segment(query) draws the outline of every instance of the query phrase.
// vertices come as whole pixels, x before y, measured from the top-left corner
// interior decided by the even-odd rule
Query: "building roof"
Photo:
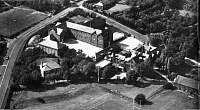
[[[64,29],[58,28],[57,29],[57,34],[60,35],[61,35],[61,34],[63,30]]]
[[[117,78],[121,79],[126,78],[126,74],[128,73],[122,73],[118,75],[116,75],[109,79],[119,79]]]
[[[79,40],[75,40],[76,43],[70,43],[72,42],[67,43],[63,43],[71,49],[75,49],[76,51],[81,50],[82,50],[83,53],[90,57],[96,57],[96,53],[102,50],[103,50],[103,49],[92,45],[81,41]]]
[[[57,22],[55,26],[58,26],[62,24],[61,22]]]
[[[113,35],[113,41],[119,40],[120,39],[126,36],[124,35],[126,34],[118,32],[114,32]]]
[[[195,14],[191,11],[183,10],[179,10],[180,15],[182,16],[186,16],[188,14],[190,17],[194,15]]]
[[[174,81],[175,83],[183,85],[191,88],[198,89],[199,81],[197,81],[193,79],[182,76],[178,75],[175,79]]]
[[[88,20],[85,24],[84,22],[84,25],[90,27],[97,29],[101,29],[101,30],[105,29],[106,23],[105,19],[103,19],[99,17],[93,19],[89,21]]]
[[[103,3],[101,2],[99,2],[93,5],[98,6],[99,6],[103,7]]]
[[[67,21],[66,24],[68,28],[78,30],[83,32],[90,33],[91,34],[96,32],[98,34],[102,33],[101,32],[101,30],[97,29],[96,29],[82,25],[70,22]]]
[[[50,35],[46,36],[48,37],[45,37],[43,41],[38,44],[39,45],[47,47],[54,49],[59,49],[59,45],[58,42],[51,40],[50,39]]]
[[[102,68],[110,64],[111,62],[107,60],[103,60],[101,61],[97,63],[96,62],[96,66]]]
[[[44,69],[45,67],[44,71],[49,71],[55,69],[61,68],[61,66],[57,63],[53,61],[49,61],[45,63],[43,63]]]
[[[116,4],[116,5],[108,10],[107,11],[107,12],[112,13],[120,11],[123,11],[131,8],[131,6],[122,4]]]
[[[119,44],[123,49],[127,50],[131,50],[137,48],[138,45],[142,45],[143,43],[137,39],[132,37],[127,37],[127,38],[119,42]]]
[[[41,63],[41,62],[45,63],[49,62],[53,62],[51,61],[58,63],[59,62],[59,58],[40,58],[42,59],[37,59],[35,62],[38,67]]]

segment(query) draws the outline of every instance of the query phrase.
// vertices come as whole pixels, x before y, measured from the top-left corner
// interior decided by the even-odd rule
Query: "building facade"
[[[89,27],[78,24],[73,23],[69,22],[66,22],[67,26],[70,30],[73,35],[76,39],[90,44],[101,48],[106,48],[109,44],[110,40],[109,42],[109,37],[110,37],[108,33],[109,32],[102,33],[102,30],[96,29]]]
[[[38,44],[38,45],[42,50],[48,54],[54,55],[58,57],[58,49],[63,48],[61,47],[65,46],[56,41],[54,41],[50,39],[50,35],[46,37],[45,36],[44,40],[39,43]]]
[[[199,86],[198,88],[199,84],[199,81],[197,81],[193,79],[178,75],[174,80],[174,84],[177,88],[177,89],[182,91],[188,94],[188,95],[195,96],[199,95]]]
[[[39,43],[39,46],[42,50],[48,54],[49,54],[53,55],[58,56],[58,49],[47,47],[49,46],[40,45]]]

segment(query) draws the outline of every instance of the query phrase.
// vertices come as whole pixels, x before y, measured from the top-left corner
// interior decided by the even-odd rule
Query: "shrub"
[[[173,90],[174,88],[173,84],[168,82],[168,83],[163,86],[164,89],[168,89]]]
[[[145,95],[143,94],[139,94],[135,97],[134,101],[139,104],[143,105],[146,101]]]

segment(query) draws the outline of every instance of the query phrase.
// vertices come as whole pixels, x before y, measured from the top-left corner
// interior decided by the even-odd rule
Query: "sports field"
[[[0,35],[6,36],[9,37],[14,35],[29,27],[34,24],[38,23],[39,21],[43,20],[48,17],[47,15],[41,12],[36,11],[32,9],[23,8],[19,7],[16,7],[12,9],[4,12],[0,13]]]

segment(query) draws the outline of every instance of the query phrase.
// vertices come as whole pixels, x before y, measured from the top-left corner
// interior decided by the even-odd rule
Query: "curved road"
[[[46,26],[53,23],[54,22],[61,18],[62,18],[67,15],[68,12],[73,10],[76,8],[74,7],[72,8],[68,8],[64,10],[56,15],[51,17],[52,18],[48,18],[43,21],[42,21],[38,24],[34,26],[22,33],[18,36],[17,37],[16,41],[12,43],[9,49],[8,48],[7,56],[11,57],[10,58],[8,61],[4,61],[4,66],[2,66],[2,72],[0,78],[0,108],[4,108],[5,107],[6,99],[7,101],[8,92],[10,88],[10,79],[13,67],[14,67],[14,64],[17,59],[18,55],[20,55],[26,43],[30,37],[38,31],[45,27]]]

